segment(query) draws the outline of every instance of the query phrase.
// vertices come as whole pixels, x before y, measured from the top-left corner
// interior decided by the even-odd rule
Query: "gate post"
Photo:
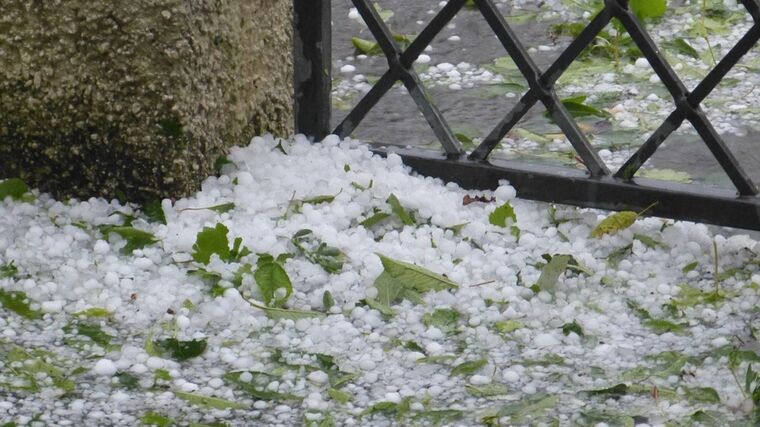
[[[331,0],[293,0],[294,44],[294,104],[295,132],[304,134],[317,142],[330,133],[331,95],[331,69],[332,65],[331,54]]]

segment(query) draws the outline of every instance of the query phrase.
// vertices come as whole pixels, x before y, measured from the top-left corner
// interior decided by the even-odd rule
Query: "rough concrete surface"
[[[214,164],[230,145],[245,144],[252,135],[267,132],[286,134],[292,130],[292,57],[291,2],[287,0],[0,0],[0,177],[18,177],[59,197],[118,197],[137,202],[164,197],[181,197],[196,190],[201,180],[213,172]]]

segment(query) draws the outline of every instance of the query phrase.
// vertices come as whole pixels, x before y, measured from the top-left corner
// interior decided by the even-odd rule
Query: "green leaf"
[[[353,396],[349,393],[338,389],[332,388],[328,388],[328,395],[334,400],[338,402],[343,404],[347,403],[353,399]]]
[[[446,354],[448,355],[442,355],[430,356],[422,358],[416,360],[417,363],[426,363],[445,364],[450,361],[456,360],[456,356]]]
[[[617,397],[622,396],[628,393],[628,385],[621,383],[610,387],[598,389],[586,390],[585,393],[592,396],[596,395],[600,395]]]
[[[493,225],[505,228],[507,227],[507,220],[510,219],[512,224],[517,223],[517,217],[515,212],[512,206],[507,202],[495,209],[489,216],[489,222]]]
[[[374,282],[374,286],[378,291],[377,297],[377,302],[387,307],[389,307],[403,299],[404,286],[402,282],[396,279],[385,270]]]
[[[610,253],[607,257],[607,265],[612,268],[617,268],[618,264],[626,257],[632,253],[632,247],[634,247],[630,244],[626,246],[615,250]]]
[[[235,273],[230,281],[234,286],[236,288],[240,288],[243,284],[244,279],[246,275],[253,275],[253,268],[250,263],[246,263],[241,265]]]
[[[385,220],[391,216],[391,214],[384,212],[378,212],[362,221],[358,223],[366,228],[370,228],[375,225]]]
[[[377,254],[380,258],[385,271],[392,277],[402,283],[403,287],[407,289],[411,289],[420,293],[424,293],[430,291],[440,291],[458,288],[457,284],[446,277],[421,267],[408,263],[390,258],[381,254]]]
[[[351,41],[354,47],[360,52],[366,55],[374,56],[375,55],[382,55],[383,52],[378,43],[373,41],[364,39],[357,37],[352,37]]]
[[[329,381],[332,388],[338,389],[342,387],[360,377],[360,374],[354,373],[348,373],[337,371],[331,371],[329,374]]]
[[[537,395],[522,400],[518,402],[508,404],[503,406],[493,414],[484,417],[483,422],[494,426],[494,422],[503,417],[508,417],[511,425],[519,425],[526,424],[527,420],[537,421],[550,409],[556,406],[559,402],[559,396]]]
[[[15,277],[18,273],[18,268],[15,266],[13,261],[10,261],[10,262],[1,266],[0,267],[0,279],[4,278]]]
[[[470,222],[466,222],[464,223],[457,224],[446,227],[445,226],[445,230],[451,230],[454,234],[455,235],[459,235],[463,229],[466,225],[470,224]]]
[[[39,319],[43,316],[41,312],[30,308],[30,301],[25,293],[21,291],[7,291],[0,289],[0,304],[7,309],[21,316],[31,320]]]
[[[533,360],[535,359],[524,360],[520,363],[526,367],[531,366],[542,366],[563,365],[566,363],[564,358],[557,354],[547,354],[543,359]]]
[[[651,179],[684,183],[689,183],[692,181],[692,177],[688,173],[671,169],[641,169],[637,174],[638,176]]]
[[[247,248],[242,245],[242,237],[236,237],[233,243],[233,247],[230,251],[230,261],[239,261],[243,257],[250,254],[252,252]]]
[[[684,334],[686,330],[687,323],[676,323],[663,319],[648,319],[641,323],[654,330],[654,332],[658,334],[662,334],[668,332],[679,334]]]
[[[552,142],[552,139],[535,133],[523,128],[514,128],[512,132],[516,137],[521,138],[538,143],[543,144],[547,144]]]
[[[562,327],[563,334],[567,336],[571,333],[575,333],[579,336],[584,336],[584,333],[582,328],[574,319],[573,322],[564,324]]]
[[[381,413],[387,416],[395,416],[396,419],[400,419],[406,416],[410,411],[410,398],[407,397],[400,402],[393,402],[387,401],[379,402],[366,409],[362,413],[362,415]]]
[[[420,345],[414,341],[407,341],[402,343],[403,348],[415,352],[426,354],[426,352],[424,348]]]
[[[702,387],[692,388],[684,387],[684,391],[687,399],[692,402],[701,403],[714,403],[718,404],[721,402],[720,397],[716,390],[712,388],[708,387]]]
[[[101,318],[110,318],[113,314],[105,308],[97,307],[93,307],[88,309],[79,311],[73,314],[74,317]]]
[[[462,132],[454,132],[454,135],[456,139],[464,144],[472,144],[473,142],[473,137],[470,136]]]
[[[566,98],[561,101],[571,115],[576,118],[592,116],[598,117],[606,119],[611,117],[611,114],[605,111],[592,106],[585,103],[586,96],[576,96],[574,97]]]
[[[464,362],[453,367],[451,371],[451,376],[456,376],[471,375],[477,372],[482,368],[487,365],[487,359],[479,359],[477,360]]]
[[[140,387],[139,382],[139,378],[133,375],[126,372],[119,372],[115,375],[118,378],[119,384],[121,387],[132,390],[139,389]]]
[[[408,211],[403,207],[398,199],[395,195],[391,193],[386,201],[391,207],[392,212],[401,220],[403,224],[408,225],[416,225],[416,221],[412,213]]]
[[[654,18],[659,18],[665,15],[667,8],[667,0],[629,0],[629,8],[641,19]]]
[[[21,200],[23,195],[28,192],[29,192],[29,188],[23,180],[16,178],[11,178],[0,182],[0,202],[2,202],[5,198],[10,197],[14,200]]]
[[[633,300],[627,298],[626,304],[636,315],[642,319],[651,319],[652,317],[650,313],[640,305]]]
[[[79,335],[85,336],[91,339],[95,343],[105,349],[110,347],[111,340],[115,338],[102,330],[100,325],[91,323],[79,322],[74,322],[67,325],[62,329],[69,334],[74,331]]]
[[[201,279],[202,282],[208,286],[210,286],[210,293],[213,297],[217,297],[223,295],[225,288],[220,285],[222,278],[221,274],[216,272],[209,271],[203,268],[199,268],[196,270],[189,270],[187,275],[195,276]]]
[[[330,291],[324,291],[322,300],[323,306],[324,311],[329,311],[335,304],[335,302]]]
[[[168,370],[162,369],[156,369],[154,373],[154,377],[156,380],[171,381],[172,377]]]
[[[142,424],[148,426],[169,427],[175,424],[173,420],[159,413],[151,411],[143,415],[140,420]]]
[[[282,307],[292,294],[293,290],[291,281],[283,266],[270,255],[263,254],[259,256],[257,263],[257,268],[254,273],[254,277],[266,305],[272,307]],[[285,289],[285,296],[278,297],[276,291],[279,289]]]
[[[235,203],[231,202],[227,203],[226,203],[208,207],[207,207],[203,209],[211,210],[220,214],[228,212],[234,209],[235,207]]]
[[[752,365],[748,363],[747,370],[745,376],[745,391],[753,395],[753,399],[756,405],[758,403],[758,399],[756,396],[757,392],[760,391],[760,383],[757,382],[760,377],[757,373],[752,370]]]
[[[310,261],[320,266],[327,272],[332,274],[341,271],[347,258],[345,254],[339,249],[335,247],[329,246],[316,237],[310,229],[303,229],[296,232],[291,239],[291,242],[298,250],[302,254]]]
[[[698,410],[690,416],[690,421],[697,422],[704,426],[715,427],[720,427],[724,426],[725,415],[721,413],[709,411]]]
[[[494,328],[498,331],[502,333],[510,333],[518,329],[524,328],[525,326],[523,323],[516,320],[507,320],[503,321],[500,321],[493,324]]]
[[[376,309],[385,315],[392,316],[395,312],[390,306],[399,302],[403,299],[407,299],[414,303],[419,304],[423,302],[420,295],[430,291],[439,291],[458,287],[455,283],[447,278],[415,265],[392,259],[378,254],[385,269],[375,281],[374,285],[378,292],[377,298],[365,300],[370,307]]]
[[[728,357],[729,368],[733,369],[737,369],[742,361],[751,362],[760,362],[760,355],[749,349],[743,350],[731,345],[727,345],[715,351],[715,354],[720,356],[727,355]]]
[[[665,362],[653,368],[634,368],[623,373],[622,378],[625,381],[640,381],[651,376],[662,378],[666,378],[675,375],[680,375],[682,370],[686,364],[690,362],[690,357],[678,353],[670,355],[669,353],[665,359],[661,359]]]
[[[360,301],[364,303],[370,308],[374,309],[380,312],[383,316],[387,317],[391,317],[395,315],[396,311],[392,308],[386,304],[380,302],[375,299],[370,298],[366,298]],[[377,280],[375,285],[377,287]]]
[[[151,233],[137,229],[131,226],[113,226],[108,225],[100,227],[101,232],[105,235],[112,233],[118,234],[128,243],[122,248],[122,252],[126,254],[131,254],[133,251],[158,242],[159,240]]]
[[[167,224],[165,214],[162,207],[160,200],[155,200],[147,202],[143,205],[143,211],[150,221],[158,222],[162,224]]]
[[[461,318],[461,314],[457,311],[452,309],[438,309],[431,313],[426,313],[423,317],[423,323],[427,326],[434,326],[447,334],[454,333],[457,327],[459,319]]]
[[[197,234],[196,243],[192,246],[195,252],[191,255],[195,261],[205,264],[209,264],[211,255],[215,253],[222,259],[230,259],[229,242],[227,236],[228,230],[225,225],[218,223],[214,228],[204,227],[202,231]]]
[[[243,239],[239,237],[235,239],[232,250],[230,249],[227,235],[229,231],[227,227],[221,223],[217,223],[215,228],[205,227],[197,235],[196,242],[193,246],[194,253],[192,255],[193,259],[197,262],[205,264],[209,264],[212,254],[217,254],[221,260],[227,262],[234,261],[238,261],[243,257],[250,254],[250,250],[241,246]]]
[[[247,383],[239,378],[243,372],[230,372],[223,376],[224,380],[238,388],[256,399],[270,401],[299,401],[303,399],[302,397],[287,393],[282,393],[265,389],[270,382],[270,376],[266,374],[255,372],[250,372],[253,376],[253,380]],[[262,378],[264,381],[257,381]]]
[[[542,269],[541,274],[536,284],[541,288],[539,289],[552,293],[555,291],[557,282],[561,274],[565,272],[570,262],[573,258],[569,255],[555,255],[551,257],[551,259]]]
[[[188,402],[194,405],[206,408],[222,409],[249,409],[249,406],[244,404],[228,400],[210,396],[206,396],[192,393],[178,391],[174,391],[175,396]]]
[[[413,416],[413,420],[424,420],[424,425],[440,426],[447,425],[460,425],[457,421],[464,417],[465,413],[464,411],[452,409],[433,409],[431,410],[427,410],[415,412]]]
[[[725,300],[736,296],[735,292],[727,291],[722,289],[703,291],[699,289],[693,288],[686,284],[681,284],[680,286],[681,290],[678,298],[672,298],[671,303],[675,308],[692,307],[705,304],[717,304]]]
[[[73,370],[71,374],[66,375],[56,366],[52,364],[55,358],[54,354],[48,351],[37,348],[35,349],[27,349],[13,346],[4,356],[4,360],[9,368],[13,366],[7,374],[13,375],[16,379],[15,384],[6,384],[0,383],[0,389],[6,387],[13,389],[34,392],[39,392],[42,388],[42,384],[39,383],[38,378],[43,375],[51,378],[54,387],[62,390],[67,394],[75,391],[76,384],[67,377],[75,374]]]
[[[504,395],[508,394],[508,389],[504,384],[492,383],[494,384],[480,385],[466,384],[465,387],[466,391],[475,397],[480,398],[484,398]]]
[[[639,234],[634,234],[633,238],[639,241],[647,247],[650,248],[657,248],[659,247],[664,248],[668,248],[668,246],[661,242],[651,237],[645,235]]]
[[[580,420],[579,420],[582,425],[593,426],[600,425],[606,425],[610,427],[634,427],[636,423],[633,417],[625,414],[617,413],[605,410],[589,410],[587,411],[582,411]]]
[[[384,9],[377,3],[373,3],[373,5],[377,13],[380,17],[383,22],[386,22],[392,18],[395,14],[392,10],[388,9]]]
[[[168,353],[171,358],[180,361],[184,361],[201,355],[205,350],[207,346],[207,339],[197,339],[186,341],[180,341],[173,338],[154,341],[155,346],[161,353]]]
[[[275,320],[296,320],[318,317],[322,317],[326,314],[320,312],[281,308],[277,307],[266,307],[262,306],[261,309],[264,310],[269,318]]]
[[[322,195],[318,196],[303,200],[303,203],[308,204],[314,204],[329,203],[333,202],[336,196],[337,195]]]
[[[219,156],[215,161],[214,166],[214,170],[218,172],[219,173],[221,173],[222,169],[225,165],[232,164],[234,163],[225,156]]]

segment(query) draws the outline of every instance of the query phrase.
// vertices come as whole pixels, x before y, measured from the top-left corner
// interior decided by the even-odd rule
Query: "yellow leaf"
[[[606,234],[613,234],[619,231],[627,228],[634,224],[639,215],[635,212],[631,211],[623,211],[621,212],[615,213],[609,216],[599,223],[591,233],[592,237],[599,238]]]
[[[595,238],[599,238],[606,234],[612,234],[625,229],[633,225],[638,218],[657,204],[659,202],[654,202],[640,212],[627,211],[623,211],[612,214],[600,222],[592,232],[591,236]]]

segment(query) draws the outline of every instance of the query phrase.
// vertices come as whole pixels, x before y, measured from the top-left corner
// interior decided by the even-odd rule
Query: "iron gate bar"
[[[331,76],[332,61],[331,56],[331,2],[327,0],[293,0],[294,59],[294,114],[296,130],[317,140],[321,140],[330,133],[331,91],[332,87]]]
[[[663,57],[655,43],[644,29],[628,6],[628,0],[605,0],[605,7],[610,8],[613,14],[623,25],[635,43],[639,47],[653,69],[672,96],[677,109],[681,109],[715,157],[741,195],[757,195],[757,188],[743,169],[705,115],[699,105],[692,106],[688,101],[688,91],[673,69]]]
[[[581,53],[585,47],[592,42],[601,31],[609,22],[611,18],[610,12],[605,8],[600,11],[582,31],[560,55],[541,77],[543,85],[551,87],[561,75]],[[472,160],[485,160],[507,134],[538,101],[535,91],[531,87],[504,118],[484,139],[481,143],[468,157]]]
[[[734,191],[692,184],[682,184],[639,178],[629,181],[623,181],[611,176],[591,178],[581,170],[509,160],[494,160],[488,163],[461,158],[456,160],[446,159],[440,152],[374,146],[373,152],[382,155],[392,152],[401,156],[405,164],[421,175],[440,178],[448,182],[455,182],[467,189],[495,189],[501,180],[506,180],[516,189],[518,198],[609,210],[642,209],[657,201],[648,214],[670,218],[750,229],[760,230],[760,205],[756,197],[736,197]]]
[[[352,0],[354,4],[381,48],[388,61],[389,69],[393,74],[394,79],[400,79],[424,116],[448,155],[454,157],[464,154],[464,149],[453,133],[435,104],[429,99],[417,74],[414,70],[413,64],[404,65],[401,61],[402,53],[394,39],[390,30],[383,22],[375,8],[369,4],[369,0]],[[461,3],[460,8],[465,4],[462,0],[455,0],[454,4]]]
[[[760,28],[756,24],[708,74],[687,97],[687,102],[691,105],[698,105],[707,97],[740,59],[745,54],[749,51],[760,38]],[[663,123],[624,165],[617,171],[616,176],[627,179],[631,178],[640,167],[647,161],[660,145],[671,133],[677,129],[686,118],[687,111],[682,108],[676,108]]]
[[[447,153],[431,152],[419,149],[393,149],[418,173],[458,183],[466,188],[495,188],[502,179],[509,180],[521,198],[614,210],[643,208],[656,201],[652,214],[673,218],[760,230],[760,200],[754,186],[716,132],[699,106],[738,62],[760,39],[760,0],[741,0],[755,24],[690,94],[664,59],[644,28],[628,8],[628,0],[606,0],[602,9],[542,75],[491,0],[475,0],[477,7],[531,86],[520,101],[468,158],[463,156],[458,140],[447,146]],[[490,154],[499,141],[535,103],[540,102],[564,109],[553,88],[557,80],[614,17],[619,19],[672,95],[675,109],[662,125],[626,163],[639,168],[657,149],[665,138],[688,118],[742,194],[738,198],[734,191],[693,184],[680,184],[632,177],[636,171],[624,176],[625,166],[612,175],[589,176],[588,172],[564,167],[547,166],[512,160],[489,160]],[[385,53],[389,68],[334,132],[346,138],[397,80],[401,80],[433,128],[442,133],[452,133],[414,72],[413,63],[434,38],[463,7],[465,0],[450,0],[402,53],[390,32],[367,0],[352,0]],[[294,0],[296,40],[296,130],[320,139],[326,132],[326,119],[330,112],[330,66],[324,66],[331,47],[320,42],[328,39],[331,28],[329,13],[330,0]],[[578,127],[570,115],[555,114],[555,121]],[[373,147],[374,152],[387,155],[388,149]],[[312,71],[319,60],[323,66],[318,74]],[[597,155],[589,144],[590,153]]]
[[[465,4],[467,0],[455,0],[446,4],[440,13],[435,16],[431,21],[412,42],[402,54],[400,60],[402,66],[409,68],[440,31],[456,14]],[[334,133],[342,138],[349,136],[370,110],[393,85],[397,80],[393,69],[389,69],[383,75],[336,128]],[[320,1],[330,1],[328,0],[316,0]]]
[[[749,52],[760,39],[760,8],[755,0],[742,0],[755,21],[755,23],[750,29],[694,89],[686,98],[688,105],[693,106],[700,105],[744,55]],[[677,106],[676,110],[672,112],[664,122],[630,158],[620,168],[614,176],[629,180],[651,156],[670,134],[679,128],[690,112],[681,107]]]
[[[535,97],[543,103],[553,120],[560,128],[573,146],[592,176],[598,176],[609,175],[610,172],[557,95],[552,85],[548,85],[543,81],[541,72],[491,0],[474,0],[477,6],[491,28],[526,79]]]

